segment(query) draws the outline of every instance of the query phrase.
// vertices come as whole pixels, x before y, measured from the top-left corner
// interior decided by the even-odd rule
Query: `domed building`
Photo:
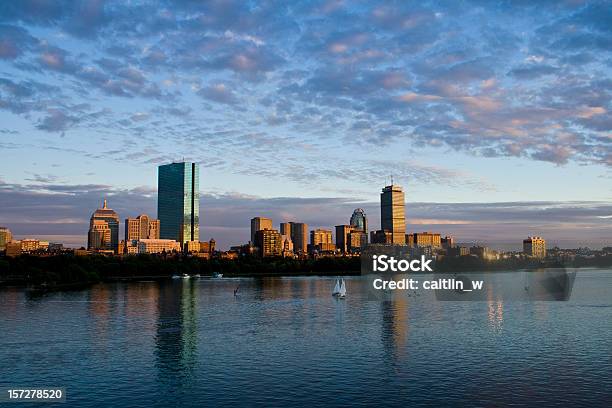
[[[119,241],[119,215],[113,210],[108,208],[106,199],[105,199],[102,208],[97,209],[92,215],[90,221],[90,226],[88,236],[88,250],[113,250],[117,253]]]

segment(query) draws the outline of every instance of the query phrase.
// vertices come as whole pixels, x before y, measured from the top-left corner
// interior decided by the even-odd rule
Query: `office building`
[[[195,163],[182,162],[158,166],[158,200],[157,215],[160,225],[159,238],[177,241],[182,246],[189,241],[199,241],[199,166]]]
[[[5,253],[7,257],[14,257],[18,256],[22,254],[22,250],[21,243],[20,241],[10,241],[12,242],[8,242],[5,246]]]
[[[528,256],[542,259],[546,257],[546,241],[541,237],[533,236],[523,240],[523,252]]]
[[[177,252],[181,252],[181,243],[173,240],[167,239],[143,239],[138,242],[138,253],[143,254],[148,254]]]
[[[332,244],[332,231],[323,229],[316,229],[310,232],[310,241],[311,245],[316,246],[320,244]]]
[[[367,237],[366,233],[360,230],[356,230],[348,233],[348,251],[351,253],[359,253],[367,244]]]
[[[255,236],[255,244],[259,249],[259,253],[261,257],[265,257],[282,256],[283,247],[281,234],[277,230],[271,229],[264,229],[256,231]]]
[[[341,252],[345,253],[349,252],[350,245],[349,244],[349,235],[354,231],[359,230],[355,226],[349,225],[339,225],[335,226],[336,238],[336,246]],[[354,219],[351,217],[351,221]]]
[[[383,188],[380,196],[381,204],[381,230],[391,234],[391,244],[405,244],[405,233],[406,227],[404,193],[401,186],[395,185],[392,184]]]
[[[41,241],[36,239],[23,239],[21,240],[8,242],[5,247],[6,251],[6,256],[13,257],[18,256],[22,254],[32,254],[37,253],[44,252],[48,251],[49,247],[49,242],[45,241]]]
[[[406,244],[412,247],[424,247],[441,248],[441,237],[439,233],[425,232],[417,233],[406,234]]]
[[[199,253],[200,249],[200,242],[198,241],[188,241],[183,245],[183,249],[185,253]]]
[[[215,251],[216,246],[216,242],[215,240],[211,238],[208,242],[200,242],[200,253],[208,253],[212,255]]]
[[[308,224],[302,223],[290,222],[291,241],[292,239],[294,247],[294,252],[299,254],[303,254],[307,253],[308,237]]]
[[[110,250],[117,252],[119,244],[119,217],[116,212],[108,208],[106,198],[103,203],[103,207],[96,210],[92,215],[90,219],[90,226],[88,234],[88,250]]]
[[[142,214],[134,218],[129,218],[125,220],[125,239],[127,242],[132,241],[136,241],[142,239],[160,239],[160,221],[155,219],[151,219],[146,215]]]
[[[324,229],[317,229],[310,231],[310,244],[308,247],[308,252],[312,253],[317,252],[334,252],[336,248],[332,241],[332,231]]]
[[[371,231],[370,234],[370,242],[374,244],[392,244],[393,242],[393,236],[391,232],[389,231],[382,230],[378,230],[376,231]]]
[[[287,222],[283,223],[280,223],[280,231],[281,235],[291,236],[291,223]]]
[[[268,218],[262,217],[255,217],[251,219],[251,241],[254,245],[257,231],[264,230],[273,230],[272,220]]]
[[[448,249],[455,246],[455,241],[454,237],[450,236],[446,236],[443,238],[441,238],[441,242],[442,248],[447,249]]]
[[[362,231],[363,233],[367,234],[368,228],[367,218],[364,210],[360,208],[355,209],[350,219],[350,225],[356,230]]]
[[[11,230],[5,227],[0,227],[0,251],[5,250],[6,248],[6,244],[12,241],[12,235]]]

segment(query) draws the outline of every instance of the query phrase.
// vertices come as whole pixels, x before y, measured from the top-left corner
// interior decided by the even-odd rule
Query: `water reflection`
[[[156,357],[157,375],[165,382],[178,378],[189,377],[195,367],[197,348],[197,318],[196,314],[197,304],[197,298],[193,282],[178,281],[162,285],[159,294],[157,330],[155,340],[156,345],[155,349]]]
[[[400,298],[393,302],[389,301],[385,301],[381,302],[382,328],[381,334],[383,347],[386,355],[395,357],[393,359],[398,359],[404,356],[409,333],[409,301],[405,298]]]

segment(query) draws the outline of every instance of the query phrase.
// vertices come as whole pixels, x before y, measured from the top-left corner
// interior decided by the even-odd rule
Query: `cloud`
[[[225,84],[221,83],[212,84],[201,89],[196,93],[204,98],[212,101],[231,105],[235,104],[239,101],[236,96],[232,90],[228,88]]]

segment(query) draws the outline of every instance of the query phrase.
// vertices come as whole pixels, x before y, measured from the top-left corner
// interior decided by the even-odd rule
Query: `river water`
[[[58,406],[100,407],[169,406],[443,406],[610,406],[612,393],[612,270],[587,270],[578,272],[569,301],[521,301],[492,297],[482,302],[441,301],[424,293],[392,302],[369,300],[363,286],[369,282],[362,277],[346,278],[348,297],[339,301],[330,295],[335,279],[322,277],[239,279],[201,279],[99,284],[85,291],[52,293],[34,299],[18,288],[0,290],[0,390],[10,387],[66,387],[67,403]]]

